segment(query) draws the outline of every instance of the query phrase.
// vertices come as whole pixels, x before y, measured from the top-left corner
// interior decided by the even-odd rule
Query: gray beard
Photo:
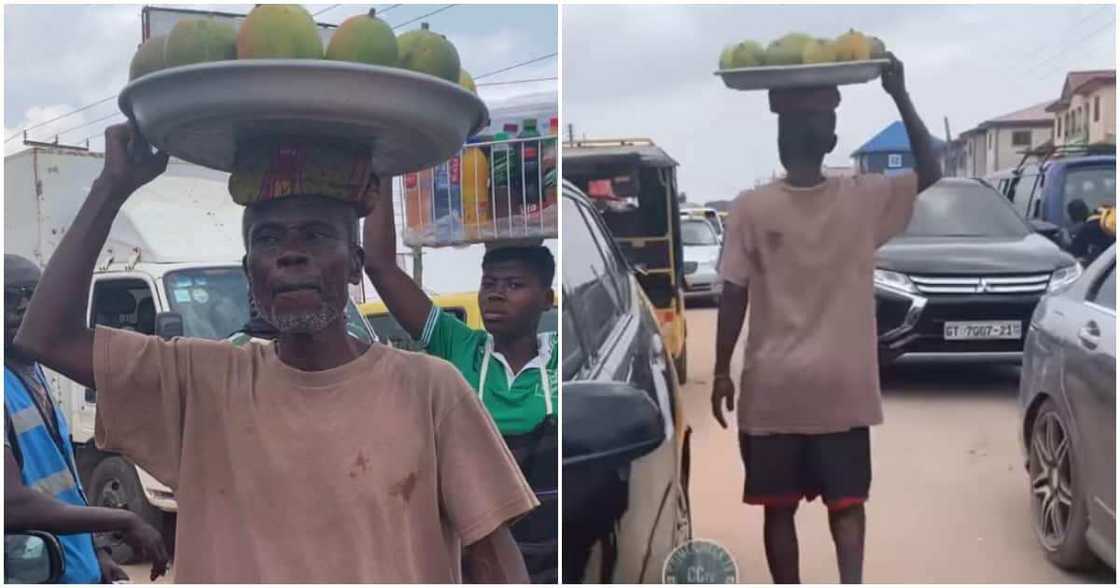
[[[281,334],[309,334],[319,332],[324,330],[343,317],[343,311],[331,309],[327,304],[323,304],[319,310],[312,312],[279,314],[273,311],[261,315]]]

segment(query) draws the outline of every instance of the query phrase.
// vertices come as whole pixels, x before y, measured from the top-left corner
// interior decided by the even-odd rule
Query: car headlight
[[[1056,270],[1052,275],[1048,287],[1048,292],[1054,292],[1063,288],[1076,281],[1082,273],[1082,268],[1079,263]]]
[[[874,269],[874,284],[885,288],[899,290],[910,293],[917,293],[917,289],[908,277],[904,274],[897,272],[878,269]]]

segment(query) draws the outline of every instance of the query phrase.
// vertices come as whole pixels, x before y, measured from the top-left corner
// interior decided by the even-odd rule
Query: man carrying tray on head
[[[482,405],[458,372],[445,362],[350,338],[344,318],[348,284],[360,280],[364,255],[358,243],[358,217],[367,211],[378,180],[371,175],[369,147],[280,140],[240,146],[229,188],[236,201],[247,205],[243,222],[246,276],[260,315],[278,332],[275,343],[234,346],[228,342],[183,338],[169,340],[101,327],[87,329],[84,305],[72,301],[87,299],[94,266],[114,218],[131,194],[166,170],[167,154],[128,159],[129,126],[119,125],[107,129],[105,166],[43,275],[14,344],[26,355],[99,392],[96,439],[101,449],[119,452],[175,490],[179,508],[175,580],[179,582],[265,583],[526,582],[528,576],[507,524],[535,507],[536,500]]]
[[[882,423],[872,278],[876,248],[908,226],[917,194],[940,179],[940,166],[931,148],[930,138],[905,89],[902,64],[892,56],[882,75],[883,87],[896,103],[910,139],[918,173],[827,178],[820,171],[825,155],[836,147],[836,108],[841,100],[836,87],[770,90],[770,109],[778,115],[778,148],[787,177],[740,195],[732,205],[719,271],[725,282],[718,315],[716,364],[711,400],[714,417],[725,428],[723,406],[733,411],[735,389],[729,366],[750,299],[751,312],[738,407],[740,449],[746,472],[744,502],[765,507],[764,540],[769,569],[776,583],[799,582],[798,547],[794,517],[799,501],[821,496],[827,506],[842,582],[861,582],[865,525],[864,503],[868,496],[871,475],[869,426]]]

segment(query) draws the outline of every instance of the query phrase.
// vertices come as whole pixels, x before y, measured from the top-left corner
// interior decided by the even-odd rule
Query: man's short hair
[[[550,250],[543,246],[519,246],[515,247],[502,247],[489,250],[485,255],[482,264],[484,266],[494,263],[517,261],[527,264],[538,278],[544,288],[551,288],[555,274],[555,260]]]
[[[22,256],[13,254],[4,254],[4,285],[38,281],[41,275],[41,270],[36,263]]]
[[[1072,221],[1083,222],[1089,217],[1091,212],[1089,207],[1085,201],[1079,198],[1070,201],[1067,205],[1067,212]]]
[[[360,245],[359,238],[359,218],[357,209],[351,204],[334,199],[320,196],[309,195],[307,196],[289,196],[284,198],[315,199],[318,206],[319,202],[326,209],[338,210],[337,214],[344,215],[347,228],[347,241],[353,245]],[[262,208],[274,205],[281,201],[278,199],[249,205],[245,207],[242,219],[242,230],[243,242],[247,251],[249,247],[249,233],[256,211]]]

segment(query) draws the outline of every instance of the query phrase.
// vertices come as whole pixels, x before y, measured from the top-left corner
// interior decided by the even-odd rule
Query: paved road
[[[1051,583],[1116,582],[1115,572],[1108,570],[1080,576],[1059,570],[1045,560],[1032,534],[1023,462],[1016,437],[1018,368],[1013,366],[926,365],[904,365],[892,371],[883,382],[886,423],[872,432],[873,470],[872,497],[869,503],[865,581],[877,583]],[[722,430],[711,416],[709,399],[716,318],[715,308],[688,310],[689,364],[692,378],[685,388],[687,415],[694,429],[691,491],[695,537],[716,540],[729,549],[738,562],[741,581],[770,583],[762,545],[762,509],[741,504],[743,473],[734,430]],[[801,506],[797,517],[803,582],[833,583],[838,580],[825,511],[819,502]],[[732,368],[736,374],[741,366],[740,348]]]

